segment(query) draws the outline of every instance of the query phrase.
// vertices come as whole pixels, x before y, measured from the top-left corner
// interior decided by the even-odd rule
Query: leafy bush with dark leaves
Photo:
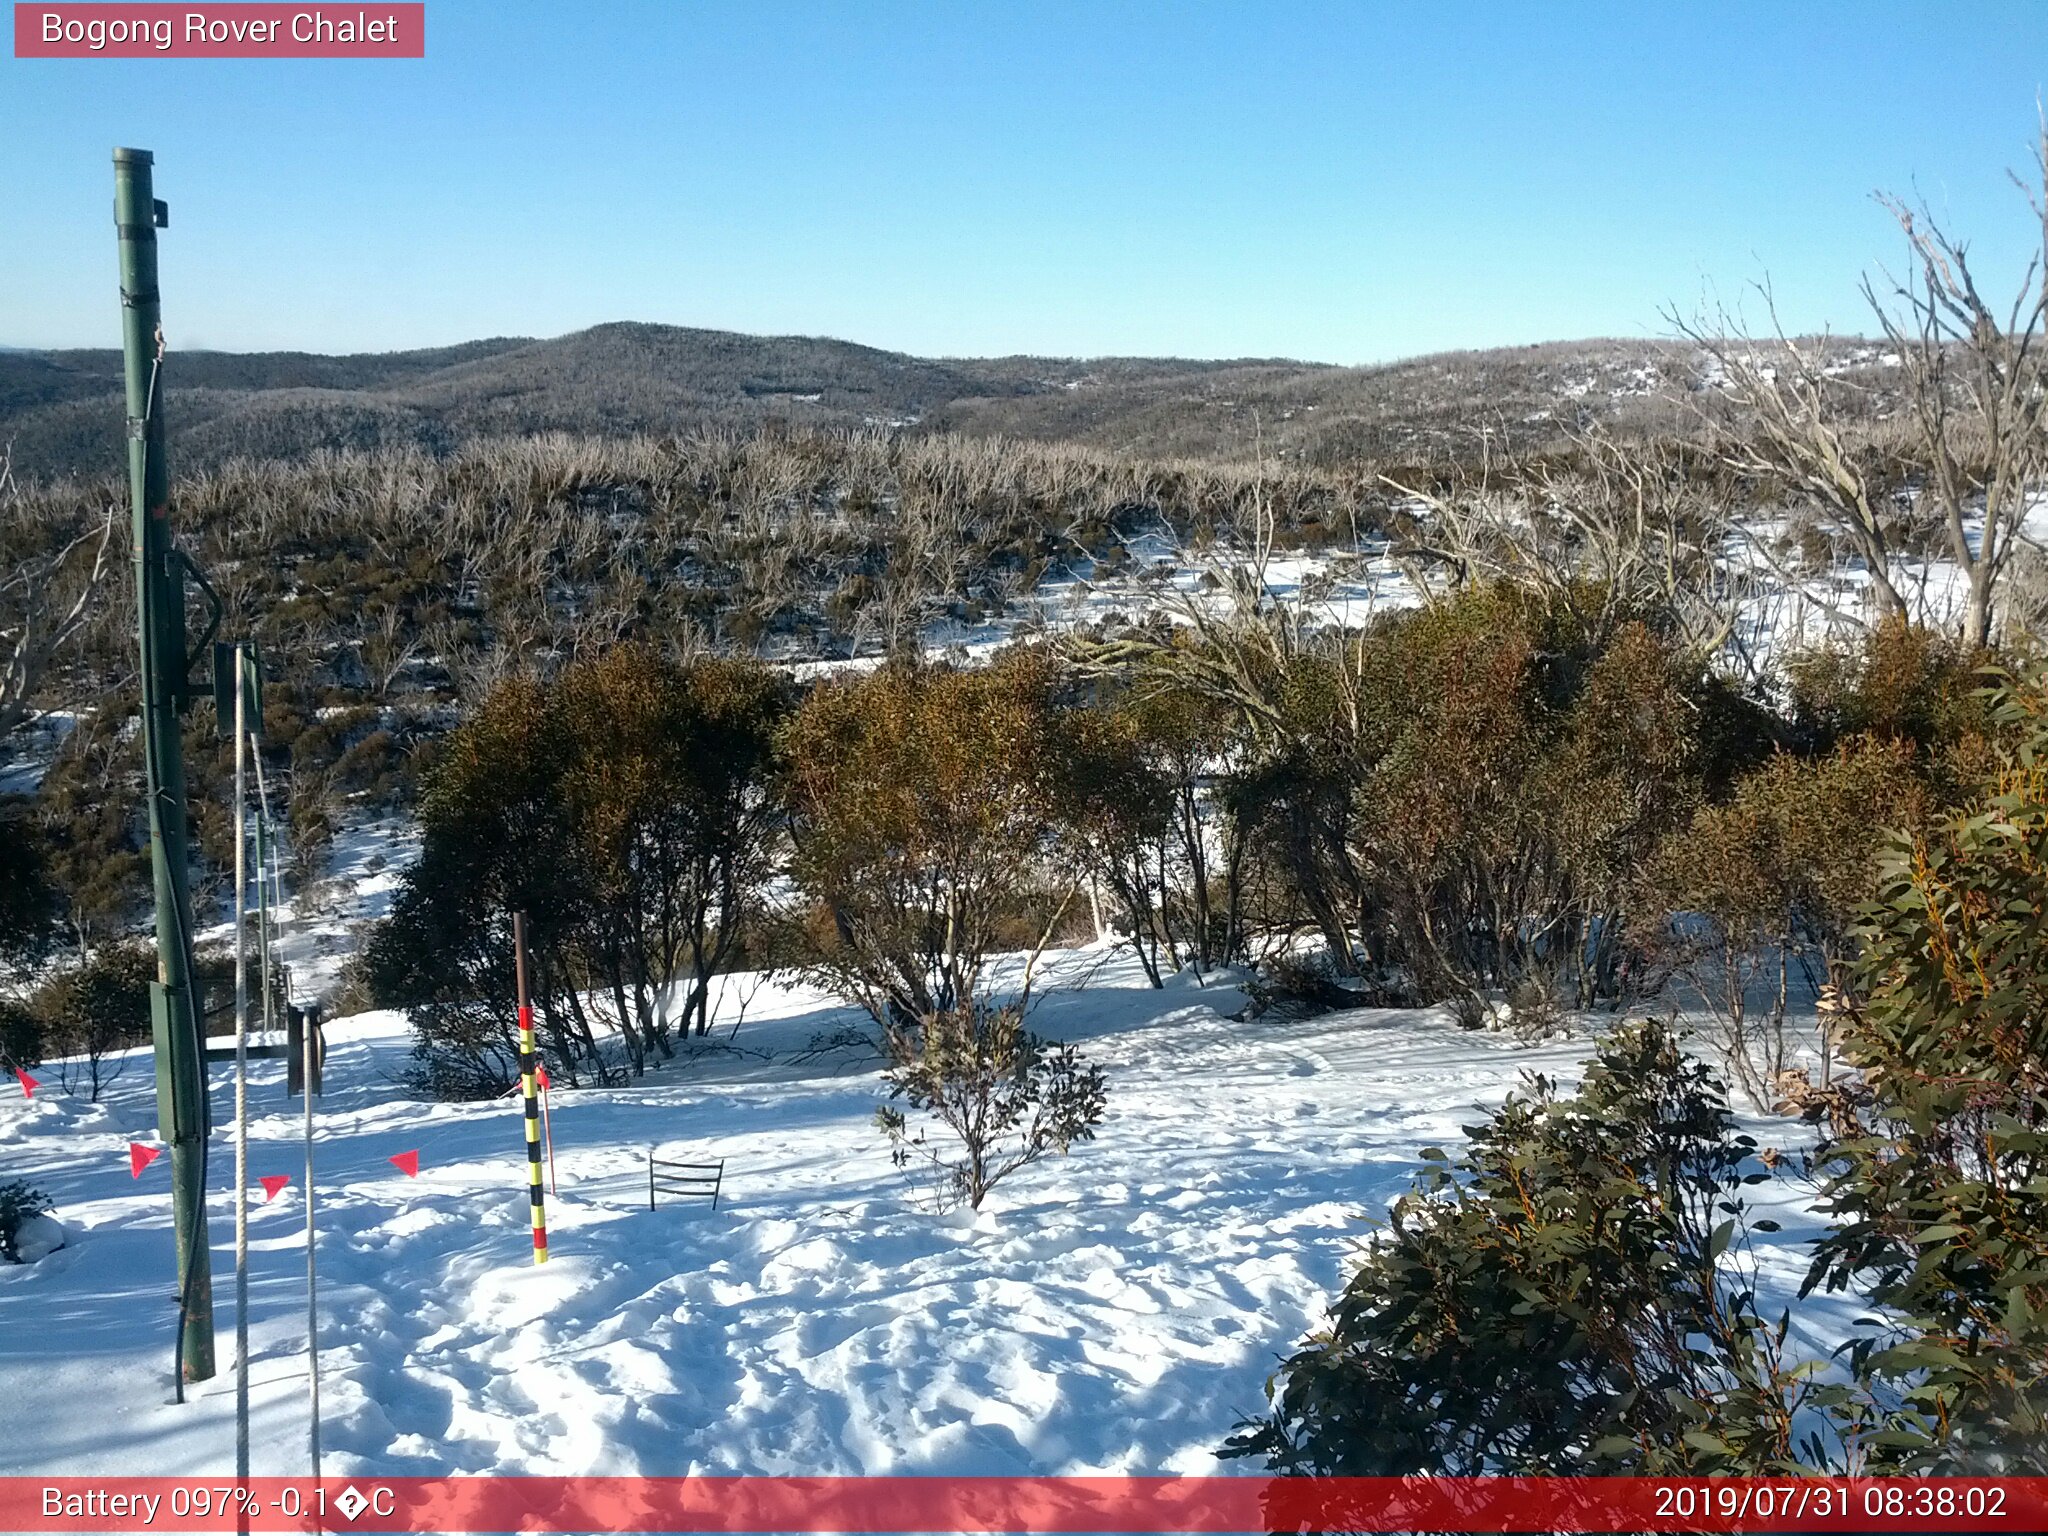
[[[39,1065],[44,1059],[45,1023],[32,1009],[21,1003],[0,996],[0,1070],[26,1069]]]
[[[2048,880],[2048,675],[1998,689],[1994,717],[2012,741],[1996,776],[1975,802],[1923,836],[1898,838],[1884,855],[1878,900],[1869,908],[1859,978],[1866,1000],[1851,1010],[1845,1051],[1861,1070],[1861,1083],[1815,1102],[1837,1131],[1821,1158],[1832,1171],[1826,1200],[1837,1225],[1820,1246],[1807,1287],[1856,1288],[1885,1310],[1893,1325],[1854,1342],[1850,1359],[1871,1396],[1854,1422],[1880,1465],[1917,1474],[2048,1475],[2048,930],[2042,915]]]
[[[0,1183],[0,1262],[21,1263],[19,1243],[22,1228],[34,1217],[51,1213],[54,1207],[48,1196],[20,1179]]]
[[[44,1048],[50,1056],[64,1058],[58,1062],[59,1078],[67,1092],[83,1091],[96,1103],[105,1087],[121,1076],[132,1060],[123,1052],[151,1041],[150,984],[156,973],[155,951],[140,942],[100,947],[82,966],[60,973],[40,987],[29,1004],[45,1021]]]
[[[1660,1475],[1682,1470],[1789,1470],[1799,1465],[1795,1423],[1807,1389],[1779,1363],[1785,1327],[1757,1316],[1746,1234],[1772,1225],[1747,1221],[1739,1189],[1769,1177],[1753,1160],[1754,1142],[1735,1133],[1721,1084],[1655,1021],[1627,1025],[1603,1044],[1577,1093],[1564,1098],[1542,1077],[1472,1132],[1469,1148],[1453,1162],[1437,1148],[1424,1153],[1435,1165],[1400,1202],[1340,1300],[1330,1325],[1281,1366],[1270,1417],[1246,1424],[1223,1454],[1264,1457],[1276,1473],[1331,1475],[1625,1473]]]

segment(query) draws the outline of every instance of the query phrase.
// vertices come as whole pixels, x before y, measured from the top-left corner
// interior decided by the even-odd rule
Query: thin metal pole
[[[529,1167],[529,1194],[535,1264],[545,1263],[548,1257],[542,1165],[542,1133],[537,1102],[537,1059],[532,1010],[528,996],[527,965],[523,913],[514,913],[513,924],[521,1076],[524,1104],[525,1136]]]
[[[259,794],[254,826],[256,849],[256,876],[258,923],[258,951],[260,960],[261,1012],[262,1030],[267,1038],[274,1034],[276,1026],[274,1014],[274,983],[272,970],[270,918],[270,863],[273,856],[266,833],[267,813],[261,793],[260,756],[251,752],[257,763]]]
[[[302,1090],[304,1105],[305,1182],[304,1187],[306,1248],[307,1340],[309,1380],[309,1435],[310,1475],[317,1480],[321,1476],[320,1397],[315,1229],[314,1140],[314,1086],[317,1054],[318,1022],[317,1010],[310,1006],[304,1011],[302,1031]]]
[[[272,957],[269,951],[276,948],[283,932],[285,901],[279,857],[280,850],[268,798],[267,784],[261,751],[251,751],[256,791],[257,837],[260,864],[268,870],[268,883],[261,887],[264,903],[264,923],[266,1006],[265,1027],[274,1031],[278,1026],[275,1011],[277,1003],[289,1003],[291,993],[291,969]],[[269,919],[270,912],[278,914],[274,932]],[[276,1004],[269,1000],[269,993],[273,989],[279,993]],[[260,728],[251,744],[261,737]]]
[[[270,927],[270,913],[275,910],[281,913],[284,905],[280,871],[277,866],[277,848],[271,825],[266,779],[260,751],[252,751],[251,757],[256,789],[256,837],[258,860],[259,928],[264,994],[263,1019],[265,1032],[274,1032],[277,1027],[273,994],[281,981],[288,1003],[290,986],[289,971],[280,965],[274,977],[271,951],[275,940]]]
[[[548,1171],[548,1189],[551,1196],[558,1195],[555,1160],[552,1138],[551,1113],[551,1085],[544,1073],[541,1077],[541,1090],[540,1099],[545,1140]]]
[[[242,678],[243,647],[238,643],[234,648],[234,777],[235,1051],[235,1097],[236,1365],[236,1476],[244,1481],[250,1476],[249,1379],[248,1105],[247,1101],[248,1019],[246,944],[247,881],[246,774],[246,724]]]

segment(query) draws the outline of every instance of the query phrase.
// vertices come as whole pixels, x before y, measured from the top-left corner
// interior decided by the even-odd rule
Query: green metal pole
[[[160,1130],[170,1147],[180,1308],[179,1387],[215,1374],[211,1267],[205,1208],[207,1111],[202,1038],[190,971],[192,919],[187,883],[186,793],[179,706],[188,693],[183,567],[175,561],[168,519],[169,481],[162,407],[160,308],[155,230],[167,217],[153,196],[152,155],[141,149],[114,151],[131,495],[150,844],[154,875],[159,974],[151,995]]]

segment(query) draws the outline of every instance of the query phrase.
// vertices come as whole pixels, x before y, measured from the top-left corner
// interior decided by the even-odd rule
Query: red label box
[[[20,58],[424,58],[425,7],[423,3],[286,4],[268,3],[189,4],[123,3],[15,3],[14,7],[14,54]]]
[[[1832,1478],[1491,1478],[1049,1477],[365,1477],[353,1479],[0,1477],[0,1531],[195,1536],[241,1532],[419,1533],[704,1533],[709,1536],[764,1536],[768,1533],[1185,1533],[1190,1536],[1299,1531],[1607,1533],[2038,1532],[2048,1528],[2048,1479]]]

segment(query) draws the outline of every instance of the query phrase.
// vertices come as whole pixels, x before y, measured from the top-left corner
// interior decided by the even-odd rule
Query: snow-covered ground
[[[358,954],[366,926],[386,916],[406,870],[419,855],[422,837],[418,823],[408,815],[389,811],[345,822],[322,853],[320,876],[305,890],[296,890],[281,873],[273,883],[271,912],[276,962],[287,968],[292,999],[326,1004],[335,992],[347,964]],[[223,919],[199,932],[200,947],[232,947],[234,930],[231,909]],[[255,896],[252,875],[250,946],[255,949]],[[280,867],[289,863],[289,844],[279,854]]]
[[[1372,1215],[1406,1187],[1423,1146],[1453,1143],[1529,1069],[1571,1076],[1587,1040],[1524,1046],[1431,1012],[1344,1012],[1296,1022],[1232,1021],[1242,994],[1182,980],[1154,992],[1121,954],[1096,947],[1057,956],[1036,1026],[1081,1041],[1110,1072],[1109,1115],[1097,1140],[1002,1184],[979,1216],[922,1209],[871,1122],[884,1090],[870,1058],[805,1048],[855,1017],[806,987],[775,982],[753,994],[740,1032],[628,1089],[558,1093],[553,1114],[560,1193],[549,1205],[553,1259],[531,1264],[517,1101],[461,1106],[412,1102],[393,1081],[408,1049],[402,1018],[378,1013],[336,1023],[318,1134],[324,1429],[328,1473],[1191,1472],[1222,1470],[1213,1453],[1239,1416],[1257,1411],[1275,1360],[1320,1320]],[[0,1473],[222,1473],[233,1466],[231,1141],[215,1136],[211,1217],[222,1374],[170,1406],[173,1282],[167,1159],[131,1178],[127,1141],[155,1141],[150,1076],[139,1061],[95,1107],[55,1091],[0,1093],[0,1178],[28,1177],[54,1197],[70,1242],[35,1265],[0,1268]],[[250,1170],[295,1181],[251,1221],[255,1471],[303,1471],[305,1375],[299,1111],[284,1101],[279,1062],[257,1064]],[[652,1146],[727,1162],[724,1200],[647,1207],[646,1156]],[[1808,1192],[1789,1179],[1768,1198],[1787,1227],[1766,1251],[1766,1291],[1788,1296],[1804,1266]],[[1853,1310],[1822,1303],[1799,1310],[1799,1333],[1822,1346],[1846,1329]],[[409,1180],[387,1159],[416,1149],[421,1173]]]
[[[925,653],[979,663],[1021,637],[1068,635],[1114,621],[1128,623],[1159,615],[1174,623],[1187,622],[1191,608],[1217,618],[1231,610],[1233,598],[1222,584],[1243,558],[1222,550],[1205,557],[1187,550],[1163,527],[1125,541],[1125,560],[1115,568],[1095,567],[1083,559],[1048,576],[1001,615],[970,624],[948,619],[933,620],[920,634]],[[1361,628],[1380,613],[1419,606],[1423,599],[1380,540],[1358,549],[1335,545],[1270,557],[1264,567],[1262,591],[1272,603],[1299,603],[1314,622]],[[823,660],[771,657],[798,679],[874,670],[885,660],[882,650],[872,648],[857,657]]]
[[[1124,559],[1113,565],[1079,560],[1050,574],[1002,613],[972,624],[939,618],[924,626],[920,640],[927,654],[975,663],[1024,636],[1059,635],[1158,617],[1185,624],[1194,611],[1221,618],[1234,604],[1227,582],[1253,570],[1248,554],[1225,548],[1196,554],[1163,527],[1125,540]],[[1728,661],[1762,676],[1789,655],[1823,646],[1856,643],[1879,611],[1869,570],[1842,549],[1825,569],[1800,571],[1801,559],[1784,547],[1797,529],[1788,516],[1753,515],[1729,529],[1715,554],[1736,619]],[[1338,543],[1272,555],[1257,575],[1266,602],[1298,606],[1309,623],[1358,628],[1385,614],[1421,606],[1425,596],[1382,537],[1368,536],[1353,546]],[[1890,575],[1912,621],[1949,633],[1959,630],[1968,605],[1969,578],[1952,557],[1897,553]],[[885,656],[871,638],[855,658],[807,659],[795,652],[770,658],[800,679],[876,669]],[[2048,548],[2048,494],[2033,498],[2017,533],[2031,557]],[[1399,508],[1426,527],[1435,515],[1423,501],[1407,499]],[[1964,529],[1973,554],[1982,538],[1982,510]]]
[[[4,755],[0,755],[0,795],[32,795],[40,785],[50,762],[78,722],[78,712],[73,710],[49,710],[36,715],[22,725],[4,744]]]

